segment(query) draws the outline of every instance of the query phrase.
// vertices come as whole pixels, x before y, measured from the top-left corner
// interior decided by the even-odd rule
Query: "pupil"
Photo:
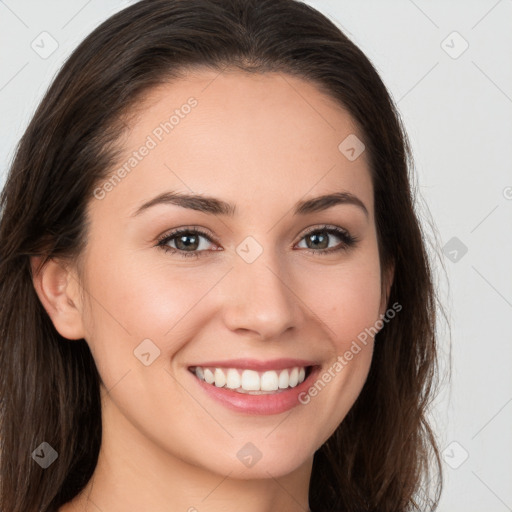
[[[327,237],[323,235],[314,234],[310,236],[311,241],[312,240],[315,240],[316,242],[320,241],[321,248],[326,248],[325,242],[323,245],[321,240],[322,238],[324,243],[327,239]],[[318,245],[314,246],[317,248],[320,246]]]
[[[177,243],[178,248],[180,248],[178,242],[183,243],[185,248],[192,248],[196,249],[198,244],[197,243],[197,239],[196,235],[182,235],[182,236],[178,238]],[[191,243],[186,242],[187,238],[188,239],[191,238],[195,239],[195,241]]]

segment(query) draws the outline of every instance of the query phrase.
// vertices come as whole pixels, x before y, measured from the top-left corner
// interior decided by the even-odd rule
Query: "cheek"
[[[331,294],[331,304],[332,310],[328,317],[331,323],[332,330],[340,335],[338,339],[339,350],[343,350],[347,342],[356,339],[359,334],[374,324],[378,318],[381,292],[380,285],[380,278],[377,269],[353,269],[349,274],[343,276],[343,281],[336,295]]]
[[[375,324],[379,317],[381,293],[380,265],[376,248],[374,250],[362,251],[352,256],[344,262],[336,265],[325,266],[319,265],[302,268],[294,278],[297,285],[297,294],[322,322],[326,328],[326,333],[331,339],[338,353],[343,351],[359,334]]]
[[[133,367],[139,370],[140,363],[134,358],[134,350],[145,340],[150,338],[163,355],[168,356],[179,350],[192,325],[198,325],[200,321],[190,322],[189,312],[199,312],[198,304],[222,275],[223,271],[212,267],[200,269],[169,262],[161,257],[153,259],[140,253],[131,253],[127,250],[114,252],[114,247],[108,247],[89,255],[86,287],[91,311],[85,317],[90,346],[101,374],[106,380],[109,373],[114,380],[128,368]],[[156,366],[163,364],[164,356],[154,361]],[[153,261],[149,266],[147,259]]]
[[[320,444],[329,438],[346,416],[359,395],[365,383],[371,363],[373,351],[373,337],[371,330],[379,316],[380,294],[380,285],[379,264],[368,261],[341,267],[336,270],[332,267],[328,273],[318,273],[311,281],[308,294],[303,290],[305,302],[313,305],[314,313],[327,326],[324,330],[328,337],[329,353],[328,360],[312,384],[299,398],[312,423],[319,418],[323,418],[323,422],[319,422],[316,440]]]

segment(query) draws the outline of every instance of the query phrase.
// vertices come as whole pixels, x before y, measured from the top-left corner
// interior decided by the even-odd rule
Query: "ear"
[[[382,285],[382,290],[381,303],[379,313],[379,315],[384,315],[388,307],[388,302],[391,288],[394,279],[395,263],[391,262],[388,266],[383,272]]]
[[[38,296],[59,334],[68,339],[80,339],[85,337],[82,316],[82,303],[80,295],[80,286],[75,272],[60,260],[50,259],[41,267],[42,257],[33,255],[30,260],[31,264],[33,285]]]

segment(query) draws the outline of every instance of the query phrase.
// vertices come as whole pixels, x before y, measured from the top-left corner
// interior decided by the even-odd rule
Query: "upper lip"
[[[263,361],[254,359],[237,359],[218,361],[210,361],[189,365],[189,367],[198,367],[239,368],[248,369],[257,371],[274,370],[279,370],[288,368],[313,366],[317,364],[316,362],[308,360],[289,358],[278,358],[280,359],[267,360]]]

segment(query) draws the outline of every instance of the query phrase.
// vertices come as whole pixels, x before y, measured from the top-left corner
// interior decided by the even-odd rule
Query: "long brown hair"
[[[143,0],[107,19],[78,46],[52,83],[19,144],[1,196],[0,253],[0,510],[12,512],[53,512],[83,489],[95,469],[101,441],[101,417],[99,375],[85,339],[69,342],[57,332],[33,289],[30,256],[78,258],[87,242],[86,208],[95,187],[112,171],[124,127],[122,119],[132,111],[141,95],[159,84],[179,79],[181,71],[205,66],[220,72],[228,66],[253,73],[282,72],[310,81],[345,107],[359,126],[369,156],[381,265],[384,270],[394,263],[394,279],[388,301],[402,305],[402,311],[377,334],[370,372],[358,399],[335,433],[316,451],[310,485],[310,505],[313,512],[435,510],[442,483],[439,451],[427,418],[438,375],[436,344],[437,299],[424,234],[418,220],[410,180],[411,150],[398,113],[384,85],[368,58],[324,15],[296,0]],[[44,441],[57,451],[58,459],[45,470],[35,463],[30,453]]]

